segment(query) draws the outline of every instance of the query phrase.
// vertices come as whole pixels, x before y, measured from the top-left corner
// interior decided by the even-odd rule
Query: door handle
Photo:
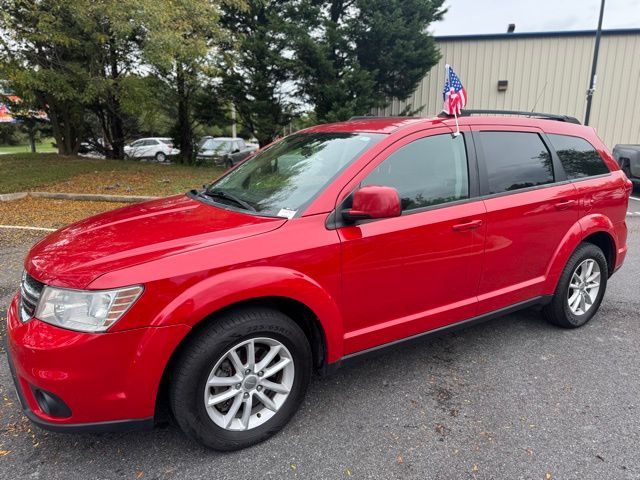
[[[555,204],[554,206],[559,210],[563,210],[568,209],[572,207],[576,204],[576,200],[569,200],[561,202]]]
[[[467,231],[471,230],[476,229],[482,226],[483,223],[482,220],[473,220],[471,221],[454,225],[452,227],[454,231]]]

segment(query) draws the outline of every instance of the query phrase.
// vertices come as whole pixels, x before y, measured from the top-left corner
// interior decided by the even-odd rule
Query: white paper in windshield
[[[294,217],[297,211],[285,208],[283,208],[278,212],[278,216],[290,219]]]

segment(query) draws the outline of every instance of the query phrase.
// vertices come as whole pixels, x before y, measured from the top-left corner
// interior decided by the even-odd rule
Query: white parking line
[[[635,197],[631,196],[630,198],[631,200],[640,201],[640,198]]]
[[[52,232],[56,230],[56,229],[40,227],[25,226],[7,225],[0,225],[0,228],[7,229],[20,229],[38,231],[45,231]]]

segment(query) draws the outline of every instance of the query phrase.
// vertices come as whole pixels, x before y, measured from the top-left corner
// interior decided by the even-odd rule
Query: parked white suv
[[[159,162],[165,162],[168,157],[178,155],[181,150],[174,148],[172,138],[151,137],[153,138],[143,138],[135,141],[125,147],[125,155],[129,158],[153,158]]]

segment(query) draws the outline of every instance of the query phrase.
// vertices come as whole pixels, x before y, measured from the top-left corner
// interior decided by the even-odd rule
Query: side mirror
[[[363,187],[356,191],[353,195],[352,209],[347,209],[342,211],[342,215],[345,221],[349,223],[353,223],[359,220],[388,218],[401,216],[401,204],[399,195],[396,189],[391,187],[370,185]]]
[[[236,148],[231,152],[235,154],[235,153],[239,153],[240,151],[240,149]]]

